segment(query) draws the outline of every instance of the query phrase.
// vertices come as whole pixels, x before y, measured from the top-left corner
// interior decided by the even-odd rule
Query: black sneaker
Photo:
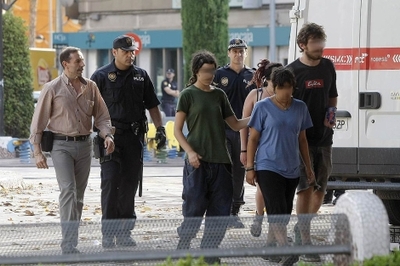
[[[177,248],[179,250],[186,250],[190,249],[190,239],[189,241],[185,239],[180,238],[178,243]]]
[[[220,265],[221,263],[221,259],[217,257],[206,257],[203,259],[205,260],[203,261],[209,265],[213,265],[215,264]]]
[[[80,254],[80,251],[76,248],[72,246],[68,246],[70,247],[66,247],[62,248],[62,253],[63,255],[72,254]]]
[[[238,229],[245,228],[244,224],[242,222],[239,217],[240,216],[235,215],[231,215],[230,217],[230,221],[229,226],[231,228]]]
[[[302,261],[309,262],[321,262],[321,257],[317,254],[306,254],[308,255],[304,255],[300,256],[300,258]]]
[[[277,263],[278,263],[283,259],[279,256],[265,256],[261,257],[261,258],[270,262]]]
[[[117,237],[116,240],[116,244],[119,246],[132,247],[137,245],[135,241],[130,237],[129,236],[127,237]]]
[[[297,255],[290,255],[292,256],[283,257],[280,263],[282,264],[280,265],[287,266],[291,266],[299,260],[299,256]]]
[[[104,237],[103,235],[102,242],[102,247],[105,248],[113,248],[117,245],[115,245],[114,237]]]
[[[332,204],[332,202],[333,204],[332,199],[324,199],[323,201],[323,205]]]

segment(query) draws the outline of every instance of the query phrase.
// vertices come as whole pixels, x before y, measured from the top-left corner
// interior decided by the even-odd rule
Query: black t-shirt
[[[324,121],[329,102],[329,98],[335,98],[338,96],[336,84],[336,72],[333,64],[330,59],[322,58],[320,63],[316,66],[308,66],[304,64],[298,59],[288,65],[294,72],[296,78],[297,88],[294,93],[294,97],[305,102],[312,117],[313,127],[306,130],[307,136],[308,144],[312,146],[328,146],[333,144],[333,130],[324,126]]]
[[[175,101],[176,97],[173,96],[168,94],[164,89],[165,87],[169,87],[172,90],[178,90],[177,84],[176,81],[172,80],[171,83],[168,78],[166,78],[161,82],[162,100],[163,103],[175,103]]]
[[[242,118],[243,106],[246,98],[250,91],[257,87],[254,85],[248,86],[253,77],[255,71],[251,68],[245,67],[238,73],[231,69],[229,65],[227,65],[218,69],[215,74],[213,85],[222,89],[227,95],[233,110],[235,114],[238,119]]]
[[[154,86],[146,71],[136,66],[132,66],[127,70],[122,71],[116,68],[114,59],[111,63],[100,68],[95,71],[91,78],[97,85],[108,108],[112,121],[129,124],[143,119],[145,115],[145,109],[150,109],[159,105],[160,103],[155,92]]]

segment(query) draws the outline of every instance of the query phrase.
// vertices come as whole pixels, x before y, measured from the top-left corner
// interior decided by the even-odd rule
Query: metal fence
[[[246,228],[240,229],[229,228],[230,219],[226,217],[217,217],[208,219],[198,218],[190,219],[186,221],[194,225],[195,235],[191,242],[190,248],[177,249],[179,239],[177,228],[181,226],[183,219],[158,219],[136,220],[132,235],[137,245],[133,247],[116,246],[112,248],[102,248],[102,227],[112,228],[117,231],[121,224],[132,224],[132,221],[109,221],[105,224],[90,222],[81,222],[79,226],[79,237],[77,249],[82,253],[63,255],[60,248],[61,236],[61,227],[59,223],[0,225],[0,265],[9,264],[19,265],[28,264],[54,264],[58,263],[80,265],[113,265],[118,264],[141,265],[160,265],[169,257],[173,259],[185,258],[189,253],[192,257],[216,257],[221,258],[221,263],[229,265],[276,265],[276,263],[263,259],[263,257],[314,254],[319,254],[321,258],[320,264],[328,262],[345,265],[351,260],[351,233],[346,215],[342,214],[321,215],[311,216],[303,220],[297,216],[276,216],[283,221],[288,221],[286,228],[288,237],[294,240],[287,246],[265,246],[269,227],[268,219],[274,218],[265,216],[262,225],[262,234],[258,237],[253,237],[250,233],[250,228],[254,217],[240,217]],[[311,235],[312,245],[295,245],[295,239],[294,228],[296,224],[306,220],[311,221]],[[226,225],[228,227],[219,248],[212,248],[213,237],[219,235],[224,232]],[[208,237],[211,245],[203,245],[202,239],[204,235],[206,222],[208,226]]]

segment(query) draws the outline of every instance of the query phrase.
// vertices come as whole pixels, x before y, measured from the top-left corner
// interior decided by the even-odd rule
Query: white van
[[[363,189],[374,189],[375,193],[383,200],[388,212],[390,223],[394,225],[400,225],[400,33],[400,25],[397,19],[400,13],[400,0],[295,0],[294,6],[290,13],[291,23],[291,31],[289,51],[289,63],[299,57],[300,53],[296,43],[297,33],[304,23],[313,22],[323,26],[327,35],[326,49],[323,56],[330,59],[334,62],[337,73],[338,102],[337,121],[336,127],[334,132],[333,159],[334,166],[332,176],[338,180],[327,183],[330,188]]]

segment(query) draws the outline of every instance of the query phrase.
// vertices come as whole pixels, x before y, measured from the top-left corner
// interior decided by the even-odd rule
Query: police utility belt
[[[143,121],[139,121],[130,123],[122,123],[114,121],[112,121],[112,125],[115,126],[115,134],[123,134],[125,131],[130,130],[136,135],[139,135],[139,133],[144,133],[146,127],[145,123],[147,122]]]

